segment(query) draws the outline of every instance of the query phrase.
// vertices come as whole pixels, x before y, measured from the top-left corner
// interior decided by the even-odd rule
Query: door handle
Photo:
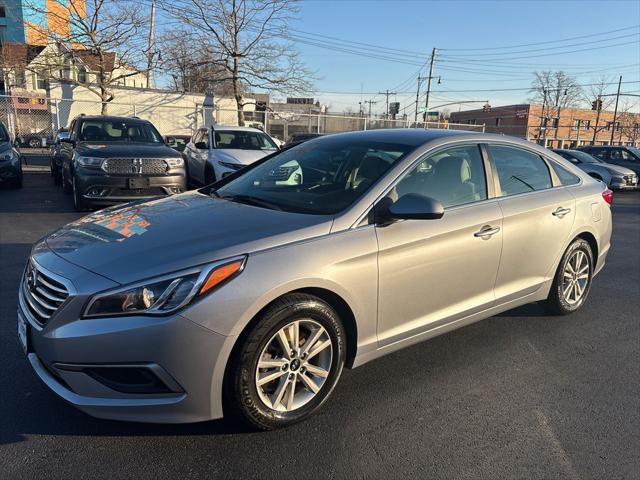
[[[475,233],[474,234],[475,237],[486,239],[496,234],[500,231],[500,227],[492,227],[489,225],[484,225],[481,230]]]
[[[566,215],[572,211],[570,210],[572,209],[568,208],[559,207],[551,214],[559,218],[562,218]]]

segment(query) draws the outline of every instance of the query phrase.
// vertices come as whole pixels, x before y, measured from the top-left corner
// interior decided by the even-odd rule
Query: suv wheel
[[[83,198],[81,193],[78,190],[75,174],[72,179],[72,189],[74,205],[75,210],[81,212],[87,210],[88,206],[87,201]]]
[[[318,410],[332,392],[340,377],[345,359],[344,330],[336,311],[319,298],[304,294],[290,294],[276,301],[263,312],[255,325],[234,353],[226,382],[226,402],[229,408],[254,427],[265,430],[285,427],[302,420]]]
[[[31,138],[28,143],[29,147],[34,148],[39,148],[41,145],[41,141],[35,138]]]
[[[563,256],[559,265],[548,297],[543,305],[554,314],[565,315],[577,311],[585,302],[589,292],[592,280],[594,267],[593,254],[589,243],[578,237],[567,249]]]

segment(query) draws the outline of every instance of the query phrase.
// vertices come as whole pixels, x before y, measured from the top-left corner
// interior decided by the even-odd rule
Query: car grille
[[[61,283],[55,280],[40,270],[30,260],[24,275],[21,287],[21,293],[26,307],[31,315],[40,326],[44,325],[49,319],[62,305],[69,295],[67,288]]]
[[[155,188],[141,189],[129,189],[115,188],[110,191],[108,197],[134,197],[157,196],[166,195],[167,193],[164,189],[160,187]]]
[[[168,170],[168,164],[164,159],[144,158],[110,158],[105,160],[102,167],[105,172],[111,175],[164,175]]]

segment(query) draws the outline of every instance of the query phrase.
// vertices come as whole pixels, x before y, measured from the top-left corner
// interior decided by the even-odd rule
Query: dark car
[[[50,129],[45,129],[38,132],[32,133],[20,133],[16,138],[17,143],[20,147],[35,148],[40,148],[46,145],[53,143],[54,139],[52,133]]]
[[[322,133],[297,133],[291,135],[286,145],[287,147],[301,143],[319,137],[323,135]]]
[[[191,135],[169,135],[165,137],[165,143],[170,147],[178,151],[179,152],[183,152],[186,146],[191,139]]]
[[[60,155],[61,143],[62,138],[69,138],[69,133],[67,128],[60,128],[57,133],[54,140],[49,146],[50,166],[51,175],[56,185],[60,185],[62,177],[62,159]]]
[[[70,125],[68,138],[61,138],[60,154],[62,161],[62,183],[65,193],[73,193],[75,208],[80,211],[92,206],[105,205],[180,193],[186,189],[186,178],[184,161],[180,154],[165,144],[163,137],[149,121],[127,117],[101,116],[79,116],[74,119]]]
[[[0,184],[7,184],[15,188],[22,188],[22,180],[23,176],[21,162],[21,157],[19,153],[13,146],[7,130],[3,123],[0,122]]]
[[[617,146],[594,146],[590,145],[578,147],[578,149],[587,153],[603,161],[603,162],[621,166],[633,170],[636,174],[640,175],[640,149],[635,147]]]

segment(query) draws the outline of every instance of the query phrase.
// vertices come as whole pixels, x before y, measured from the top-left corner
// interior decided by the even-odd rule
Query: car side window
[[[619,149],[614,149],[610,151],[610,159],[614,161],[632,161],[633,157],[625,150]]]
[[[391,195],[399,197],[410,193],[418,194],[436,199],[446,208],[487,199],[486,175],[481,153],[478,145],[467,145],[447,149],[436,153],[423,160],[407,174],[396,186]]]
[[[552,188],[552,183],[551,176],[548,168],[546,164],[540,156],[530,151],[515,147],[498,145],[490,145],[489,150],[496,167],[501,189],[501,196],[506,196]]]
[[[563,167],[559,165],[554,162],[549,162],[554,171],[558,177],[562,185],[566,186],[578,184],[580,182],[580,178]]]
[[[606,150],[596,149],[589,151],[588,153],[602,160],[607,160],[608,155]]]
[[[76,138],[76,132],[75,127],[77,122],[75,121],[77,120],[73,120],[70,125],[69,130],[70,134],[70,138],[71,140],[75,140]]]

